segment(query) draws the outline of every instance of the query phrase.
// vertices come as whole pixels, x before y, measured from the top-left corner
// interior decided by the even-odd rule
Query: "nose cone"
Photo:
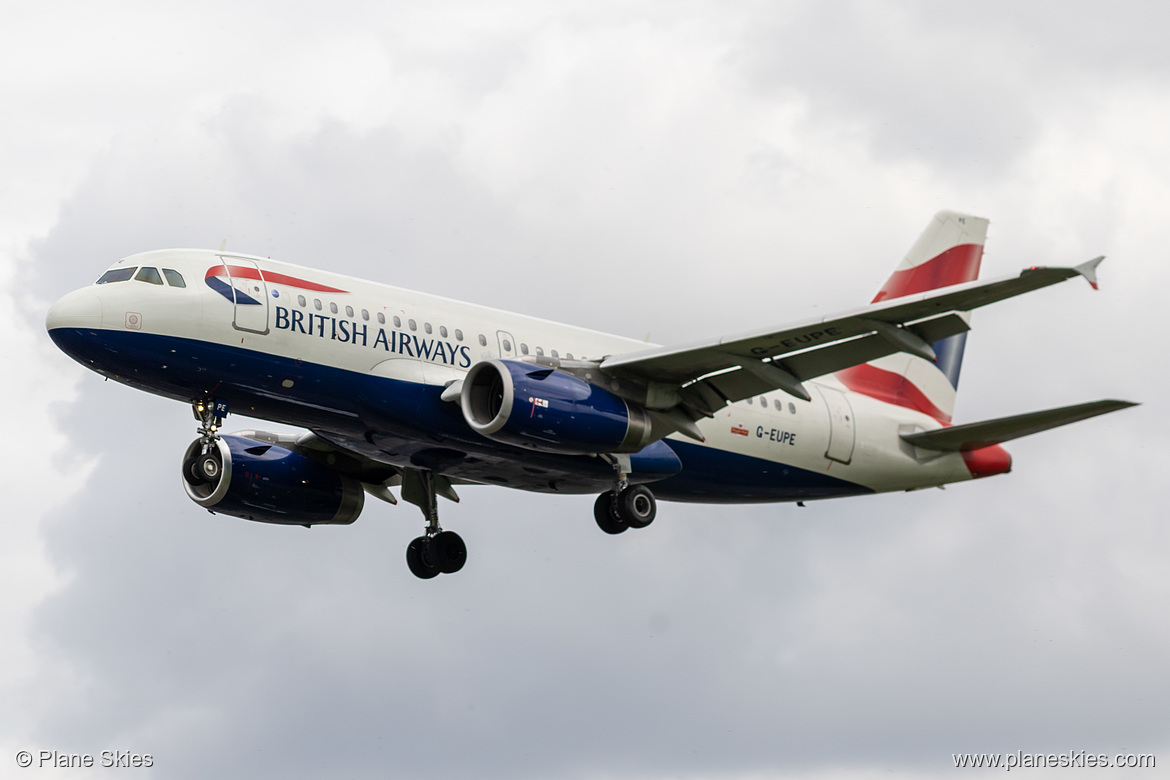
[[[102,321],[102,306],[100,298],[89,287],[68,293],[53,304],[46,316],[46,327],[52,336],[54,330],[72,328],[100,328]]]

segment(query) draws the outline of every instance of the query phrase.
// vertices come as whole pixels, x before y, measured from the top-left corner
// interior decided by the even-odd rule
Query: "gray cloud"
[[[938,175],[970,185],[1001,176],[1030,151],[1047,120],[1056,115],[1071,121],[1089,121],[1100,98],[1127,84],[1166,84],[1167,56],[1158,34],[1165,11],[1147,4],[1047,3],[989,3],[977,8],[912,2],[881,6],[857,2],[776,5],[762,15],[769,21],[755,24],[744,33],[750,44],[731,55],[758,89],[785,98],[799,96],[809,104],[809,121],[815,126],[853,125],[868,138],[877,157],[922,161],[935,168]]]

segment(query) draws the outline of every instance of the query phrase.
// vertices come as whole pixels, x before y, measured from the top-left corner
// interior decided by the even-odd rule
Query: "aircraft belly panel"
[[[440,400],[441,387],[370,375],[242,348],[165,335],[108,330],[55,329],[52,337],[66,353],[100,354],[92,367],[116,380],[182,401],[212,390],[238,414],[312,429],[330,440],[345,440],[348,447],[376,460],[401,467],[429,468],[461,479],[543,492],[596,493],[612,486],[613,470],[601,457],[541,454],[493,442],[469,430],[458,405]],[[670,439],[666,442],[683,463],[682,473],[662,480],[662,475],[631,474],[632,482],[655,481],[655,491],[662,499],[705,502],[784,501],[872,492],[868,487],[769,459]]]

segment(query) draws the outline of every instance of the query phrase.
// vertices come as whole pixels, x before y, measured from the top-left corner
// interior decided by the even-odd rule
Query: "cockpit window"
[[[184,288],[186,287],[184,279],[180,273],[172,269],[163,268],[162,272],[170,286],[180,288]]]
[[[152,267],[142,267],[135,277],[135,280],[149,283],[157,285],[163,285],[162,279],[157,269]]]
[[[130,268],[118,268],[112,269],[106,272],[97,280],[96,284],[104,284],[125,281],[131,279],[137,267]]]

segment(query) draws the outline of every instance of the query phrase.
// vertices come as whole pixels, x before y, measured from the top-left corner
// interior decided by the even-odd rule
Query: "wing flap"
[[[901,438],[911,445],[925,449],[947,452],[965,452],[983,448],[1100,415],[1137,405],[1132,402],[1117,400],[1102,400],[1086,403],[922,432],[902,434]]]

